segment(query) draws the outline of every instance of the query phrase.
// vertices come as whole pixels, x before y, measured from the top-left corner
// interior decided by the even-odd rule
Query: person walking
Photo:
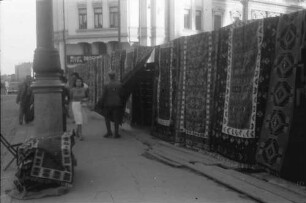
[[[72,89],[70,91],[70,99],[72,102],[72,111],[74,116],[74,120],[76,125],[76,136],[82,141],[84,138],[82,132],[82,125],[87,122],[87,116],[84,111],[83,109],[86,104],[86,103],[88,100],[88,88],[84,88],[82,77],[81,79],[80,77],[76,79]]]
[[[111,125],[111,121],[115,122],[114,123],[115,133],[114,138],[118,138],[122,136],[119,135],[119,124],[121,123],[122,119],[122,114],[121,112],[123,104],[122,97],[122,84],[118,81],[116,81],[116,76],[115,72],[110,71],[109,74],[110,82],[107,84],[105,86],[102,93],[101,104],[104,113],[106,128],[107,126],[107,132],[104,136],[105,138],[112,137]]]

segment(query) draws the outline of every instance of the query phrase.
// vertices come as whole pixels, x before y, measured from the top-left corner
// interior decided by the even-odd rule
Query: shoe
[[[108,133],[104,135],[104,138],[108,138],[112,136],[113,135]]]
[[[117,139],[121,137],[122,136],[118,134],[113,137],[116,139]]]

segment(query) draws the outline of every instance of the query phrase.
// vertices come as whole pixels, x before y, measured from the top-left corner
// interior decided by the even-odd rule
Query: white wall
[[[241,2],[237,0],[120,0],[121,10],[121,42],[124,43],[124,47],[129,47],[129,45],[137,44],[151,46],[162,44],[166,42],[180,37],[194,34],[205,31],[212,31],[214,28],[214,14],[219,13],[222,17],[222,26],[226,26],[233,23],[233,15],[238,15],[242,20],[243,10],[243,6]],[[118,40],[118,28],[109,28],[110,21],[109,16],[109,5],[118,5],[118,0],[53,0],[55,44],[60,53],[62,64],[63,58],[63,1],[65,1],[65,9],[66,27],[67,33],[66,37],[67,49],[67,55],[76,55],[84,53],[78,43],[85,42],[91,44],[95,42],[102,42],[106,43]],[[253,18],[255,11],[267,11],[283,13],[287,13],[297,10],[301,6],[306,7],[306,2],[302,3],[296,3],[292,7],[294,0],[265,0],[273,4],[266,4],[264,0],[250,1],[249,6],[248,15],[249,19]],[[103,29],[94,29],[94,15],[93,4],[102,4]],[[87,7],[87,29],[79,30],[78,8],[81,4]],[[189,6],[191,8],[192,24],[191,29],[184,29],[184,8]],[[195,30],[195,10],[202,9],[202,31]],[[92,54],[97,53],[97,47],[92,44]],[[108,45],[108,52],[112,51],[112,47]],[[287,6],[291,4],[290,8]]]

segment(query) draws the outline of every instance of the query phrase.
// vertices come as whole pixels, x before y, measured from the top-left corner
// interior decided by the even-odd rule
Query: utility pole
[[[59,52],[54,48],[53,39],[53,7],[52,0],[36,0],[36,19],[37,47],[34,54],[33,70],[36,74],[36,80],[32,85],[35,103],[34,108],[35,115],[34,124],[35,130],[34,137],[40,138],[61,135],[63,131],[62,89],[63,85],[59,79],[59,73],[61,69],[60,64]]]
[[[62,4],[63,8],[63,44],[64,58],[63,56],[64,60],[64,70],[66,74],[67,72],[67,65],[66,56],[67,58],[66,53],[66,35],[65,31],[66,33],[65,18],[66,20],[65,15],[65,0],[63,0],[63,6]]]
[[[118,37],[119,49],[121,49],[121,7],[120,0],[118,0]]]

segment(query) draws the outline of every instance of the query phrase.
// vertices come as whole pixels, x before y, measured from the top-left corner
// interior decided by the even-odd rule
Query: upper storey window
[[[119,15],[118,8],[117,6],[113,6],[109,8],[110,18],[110,26],[111,28],[115,28],[119,26]]]
[[[94,8],[94,24],[95,28],[102,28],[102,7],[98,7]]]
[[[81,8],[77,9],[79,10],[79,29],[87,29],[87,9],[85,8]]]
[[[200,10],[196,10],[195,20],[196,20],[195,24],[196,26],[196,30],[202,30],[202,11]]]
[[[191,29],[191,13],[190,9],[184,9],[184,28],[187,29]]]
[[[222,27],[222,16],[220,15],[216,15],[218,14],[214,15],[214,30],[218,29]]]

